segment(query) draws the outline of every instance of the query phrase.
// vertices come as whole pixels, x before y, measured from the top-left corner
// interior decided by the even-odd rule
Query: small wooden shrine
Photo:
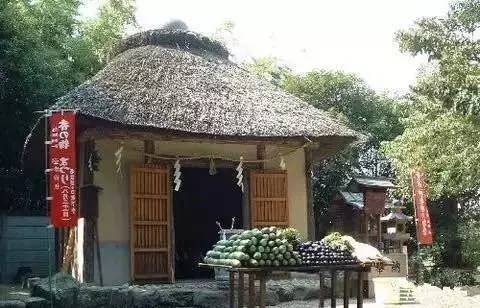
[[[359,176],[353,178],[349,183],[344,191],[340,191],[335,199],[331,208],[333,227],[334,230],[349,234],[361,241],[382,248],[382,227],[380,219],[384,213],[387,200],[387,193],[388,189],[393,189],[395,186],[390,179],[383,177],[375,177]]]

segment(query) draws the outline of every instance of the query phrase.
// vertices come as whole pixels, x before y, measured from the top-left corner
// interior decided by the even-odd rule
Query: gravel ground
[[[394,305],[383,305],[375,303],[375,301],[371,299],[366,299],[364,302],[364,308],[433,308],[452,308],[456,307],[467,308],[480,308],[480,295],[468,296],[466,291],[456,288],[453,290],[446,288],[442,290],[442,289],[426,284],[426,285],[415,287],[415,296],[418,303],[416,304]],[[309,308],[318,307],[318,300],[312,300],[310,301],[302,301],[284,302],[274,307],[297,308]],[[349,307],[356,307],[356,300],[351,299],[349,303]],[[336,307],[343,307],[343,300],[338,299]],[[330,300],[325,300],[325,307],[330,307]]]
[[[295,301],[285,302],[273,307],[278,308],[311,308],[313,307],[318,308],[318,300],[313,300],[309,301]],[[368,299],[369,300],[364,300],[364,308],[368,308],[379,307],[373,301]],[[343,307],[343,300],[338,299],[340,300],[337,300],[336,307]],[[349,303],[349,307],[356,307],[356,300],[351,300]],[[330,300],[325,300],[325,307],[330,307]],[[401,306],[401,308],[405,307]]]

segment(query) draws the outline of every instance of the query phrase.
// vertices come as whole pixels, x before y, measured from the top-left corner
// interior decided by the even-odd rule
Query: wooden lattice
[[[130,216],[131,226],[131,236],[130,241],[131,245],[131,272],[133,280],[151,280],[164,279],[169,281],[173,281],[173,271],[171,261],[172,248],[171,237],[171,231],[172,223],[171,214],[172,202],[169,169],[166,167],[155,165],[149,165],[140,167],[132,167],[130,171],[130,186],[131,208]]]
[[[251,213],[251,225],[255,227],[264,227],[269,226],[286,227],[289,225],[288,204],[288,197],[287,192],[288,188],[287,181],[287,173],[283,171],[254,170],[250,174],[250,191]]]

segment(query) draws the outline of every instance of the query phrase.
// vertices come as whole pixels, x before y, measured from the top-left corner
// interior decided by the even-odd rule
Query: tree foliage
[[[93,75],[105,64],[110,49],[123,34],[129,25],[134,25],[134,14],[133,0],[112,0],[106,1],[95,18],[81,21],[79,13],[81,1],[77,0],[11,0],[9,1],[0,1],[0,138],[4,143],[8,141],[8,146],[3,146],[0,152],[0,173],[13,168],[19,168],[21,154],[24,139],[35,119],[34,111],[43,109],[52,104],[54,100]]]
[[[304,75],[292,75],[287,78],[283,86],[286,90],[294,94],[318,108],[329,111],[338,119],[354,129],[364,134],[366,138],[360,143],[347,149],[331,158],[321,161],[314,170],[314,179],[313,188],[317,225],[321,227],[320,235],[328,231],[329,209],[338,190],[348,182],[354,175],[363,174],[374,176],[391,176],[390,164],[378,151],[381,141],[392,139],[402,132],[402,127],[399,121],[399,110],[395,100],[375,93],[362,79],[355,75],[337,71],[318,70],[310,72]]]
[[[313,188],[316,224],[320,229],[316,235],[320,236],[327,232],[329,227],[329,209],[338,190],[343,186],[356,174],[365,174],[375,176],[391,176],[390,162],[377,151],[382,141],[391,140],[402,133],[403,127],[399,121],[401,110],[396,100],[376,93],[358,76],[339,71],[317,70],[301,75],[294,74],[288,67],[279,66],[277,60],[270,58],[262,58],[249,65],[250,70],[264,77],[273,83],[318,108],[331,112],[333,116],[347,125],[365,135],[363,142],[349,148],[328,159],[320,161],[314,169],[314,175]]]
[[[416,21],[412,28],[397,32],[397,39],[402,51],[408,52],[414,55],[426,55],[431,63],[429,69],[420,75],[413,89],[415,94],[426,97],[430,101],[437,103],[446,109],[466,114],[479,115],[480,111],[479,89],[480,79],[480,49],[478,29],[480,25],[480,0],[463,0],[454,2],[450,5],[450,10],[446,17],[437,17],[423,18]]]
[[[416,21],[413,27],[398,33],[397,38],[402,50],[416,55],[421,54],[429,56],[430,64],[418,77],[413,89],[413,94],[410,104],[410,114],[403,120],[406,126],[405,133],[393,141],[385,143],[384,148],[386,154],[394,160],[404,189],[404,193],[408,195],[409,175],[413,167],[423,167],[428,175],[431,198],[438,199],[443,197],[463,199],[477,195],[480,185],[479,150],[480,124],[480,98],[479,94],[480,76],[480,43],[478,33],[480,22],[480,0],[462,0],[453,3],[447,16],[441,18],[437,17],[425,18]]]
[[[370,141],[376,144],[383,140],[389,140],[401,133],[402,128],[398,121],[398,110],[394,100],[385,96],[379,95],[373,90],[360,78],[356,75],[337,71],[317,70],[319,71],[313,71],[301,76],[293,75],[286,80],[284,88],[289,92],[294,94],[318,108],[332,112],[341,118],[352,128],[366,134],[370,137]]]

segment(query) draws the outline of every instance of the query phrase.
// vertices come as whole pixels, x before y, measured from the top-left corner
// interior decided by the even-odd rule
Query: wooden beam
[[[181,165],[186,168],[209,168],[210,164],[210,159],[206,158],[201,159],[187,160],[182,160]],[[153,163],[161,165],[172,165],[177,157],[181,159],[183,156],[177,156],[162,154],[157,155],[167,158],[172,158],[170,159],[165,159],[153,158]],[[230,161],[229,160],[215,159],[215,164],[216,168],[227,168],[234,169],[238,166],[238,162]],[[258,163],[243,162],[244,170],[247,168],[258,168]]]
[[[309,148],[305,148],[305,173],[306,183],[307,205],[307,232],[309,240],[316,240],[316,234],[315,217],[313,191],[312,187],[313,185],[312,180],[313,164],[312,157],[312,152]]]
[[[83,130],[79,135],[79,140],[83,142],[88,140],[119,139],[121,140],[128,139],[166,141],[202,143],[227,144],[239,144],[252,145],[263,144],[282,145],[296,147],[303,145],[306,141],[301,138],[292,138],[288,139],[283,137],[260,137],[238,136],[220,136],[196,134],[168,132],[153,132],[140,129],[135,129],[131,128],[127,129],[123,129],[107,127],[91,127]]]

